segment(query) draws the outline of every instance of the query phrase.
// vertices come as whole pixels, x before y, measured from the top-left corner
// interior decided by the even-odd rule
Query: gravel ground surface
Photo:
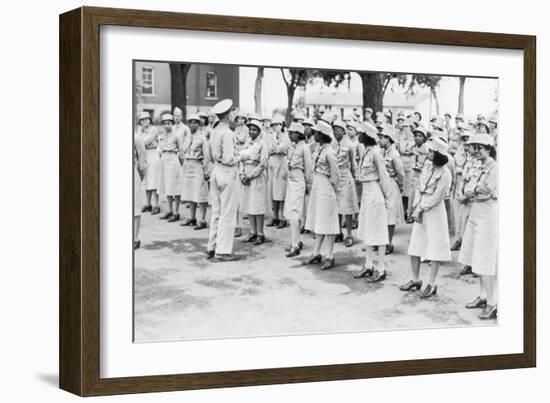
[[[322,333],[356,332],[418,328],[430,328],[496,325],[496,321],[482,321],[478,319],[479,310],[466,310],[463,305],[478,295],[478,280],[470,276],[461,277],[457,274],[461,267],[456,261],[457,252],[453,252],[454,262],[445,263],[440,269],[437,295],[430,300],[420,300],[418,292],[402,292],[397,287],[410,279],[409,257],[406,253],[412,225],[404,224],[398,227],[394,239],[395,252],[386,258],[388,277],[383,283],[368,284],[364,279],[353,279],[353,272],[361,268],[365,258],[361,243],[347,249],[342,243],[335,244],[336,267],[322,272],[318,266],[302,266],[301,262],[312,253],[313,241],[311,234],[304,234],[303,241],[305,245],[301,255],[292,259],[286,259],[284,249],[289,239],[289,229],[265,229],[268,242],[259,246],[252,246],[236,238],[234,244],[234,260],[216,264],[205,259],[208,229],[197,231],[144,213],[140,232],[141,246],[135,253],[134,290],[135,342],[189,339],[225,338]],[[429,272],[429,264],[422,263],[421,278],[426,282]],[[180,211],[186,216],[187,210],[183,205]]]

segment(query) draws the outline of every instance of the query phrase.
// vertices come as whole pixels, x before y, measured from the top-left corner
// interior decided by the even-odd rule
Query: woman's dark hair
[[[489,151],[489,156],[495,160],[496,160],[497,153],[496,155],[496,149],[492,146],[482,145],[479,146]]]
[[[366,146],[372,146],[376,145],[376,141],[371,137],[361,132],[358,137],[359,142],[360,142]]]
[[[331,143],[332,139],[327,135],[321,132],[317,132],[320,133],[320,140],[321,138],[320,144],[322,144]],[[314,135],[315,133],[317,131],[314,131]]]
[[[445,165],[449,161],[448,157],[444,155],[437,151],[432,151],[434,152],[433,163],[436,166],[440,167]]]

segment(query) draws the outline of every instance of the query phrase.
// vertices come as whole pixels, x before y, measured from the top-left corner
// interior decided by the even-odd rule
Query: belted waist
[[[161,153],[176,153],[179,151],[175,150],[162,150]]]

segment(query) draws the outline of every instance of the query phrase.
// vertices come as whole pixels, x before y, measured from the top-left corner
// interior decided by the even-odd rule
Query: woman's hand
[[[418,208],[416,208],[411,215],[411,219],[415,222],[420,222],[420,220],[421,210]]]
[[[489,187],[485,186],[480,186],[476,188],[476,192],[481,195],[486,196],[490,195],[491,194],[491,190]]]
[[[470,191],[466,191],[464,195],[466,199],[470,199],[474,197],[475,196],[474,192]]]

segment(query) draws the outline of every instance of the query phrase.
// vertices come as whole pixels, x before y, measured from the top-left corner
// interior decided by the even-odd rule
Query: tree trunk
[[[185,63],[171,63],[169,64],[171,76],[171,104],[172,112],[176,106],[182,110],[182,119],[186,121],[187,92],[186,80],[191,64]]]
[[[264,67],[258,67],[257,70],[257,74],[255,82],[254,98],[255,108],[255,113],[260,114],[262,114],[262,87],[264,72]]]
[[[287,108],[285,116],[286,126],[288,128],[292,120],[292,108],[294,95],[296,88],[295,86],[289,85],[291,86],[287,86]]]
[[[372,108],[375,113],[383,110],[383,79],[384,75],[380,73],[376,73],[358,72],[361,78],[363,91],[362,92],[362,99],[363,103],[362,106],[363,118],[365,115],[365,109],[369,107]]]
[[[458,113],[463,115],[464,111],[464,92],[465,84],[467,77],[463,76],[459,77],[459,86],[458,107]]]
[[[437,95],[436,90],[432,88],[431,91],[432,94],[435,102],[436,104],[436,115],[440,116],[440,108],[439,101]]]

